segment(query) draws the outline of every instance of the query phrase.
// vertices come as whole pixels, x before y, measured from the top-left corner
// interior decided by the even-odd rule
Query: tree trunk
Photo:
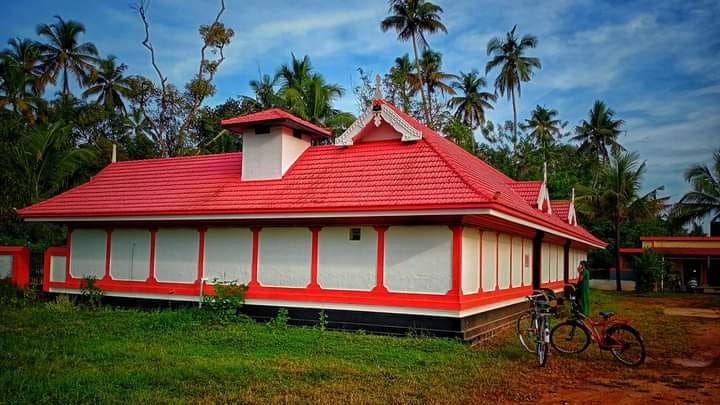
[[[415,63],[419,80],[422,82],[422,76],[423,78],[422,72],[419,61],[415,35],[413,32],[412,39],[413,47],[415,59]],[[423,83],[420,83],[420,90],[423,107],[425,113],[426,123],[430,124],[430,114],[425,96]]]
[[[620,225],[618,221],[616,221],[615,226],[616,248],[615,255],[616,277],[616,291],[622,291],[621,279],[620,262],[620,236],[621,234],[620,229]]]
[[[67,66],[63,66],[63,89],[62,96],[66,99],[69,95],[69,88],[68,77]]]
[[[514,88],[510,88],[512,102],[513,112],[513,142],[516,142],[517,138],[517,120],[516,103],[515,99]]]

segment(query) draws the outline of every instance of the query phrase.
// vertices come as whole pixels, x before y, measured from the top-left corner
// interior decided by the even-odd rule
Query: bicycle
[[[643,338],[637,330],[631,326],[632,320],[617,318],[613,312],[600,312],[603,321],[596,321],[582,312],[576,300],[575,289],[573,285],[565,285],[565,296],[572,304],[572,318],[560,323],[553,328],[550,334],[550,342],[554,349],[563,354],[574,354],[581,353],[589,347],[591,341],[595,341],[600,349],[610,351],[614,358],[627,366],[634,367],[641,365],[645,361],[646,354]]]
[[[555,315],[558,301],[552,291],[535,290],[533,294],[526,297],[532,305],[530,311],[526,312],[519,317],[516,324],[516,328],[521,345],[530,352],[536,353],[540,366],[543,367],[546,363],[549,351],[550,335],[549,322],[548,318]]]

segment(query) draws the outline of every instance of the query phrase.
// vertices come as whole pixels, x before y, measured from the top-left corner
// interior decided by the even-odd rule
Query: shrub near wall
[[[656,290],[658,280],[662,277],[663,271],[663,263],[662,256],[646,249],[641,255],[633,258],[633,267],[636,279],[635,290],[639,292],[647,292]]]

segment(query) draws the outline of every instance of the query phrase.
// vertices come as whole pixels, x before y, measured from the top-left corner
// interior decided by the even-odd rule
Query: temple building
[[[573,200],[550,201],[546,181],[515,181],[379,97],[342,135],[333,140],[331,132],[277,108],[223,120],[222,127],[242,137],[243,152],[111,163],[89,181],[62,194],[17,211],[25,220],[68,224],[70,230],[66,245],[47,249],[43,288],[53,293],[78,293],[84,277],[94,277],[106,295],[141,299],[199,301],[201,294],[213,294],[212,283],[232,281],[247,285],[245,311],[259,318],[273,316],[279,308],[288,308],[291,319],[298,323],[317,322],[319,310],[324,310],[332,328],[356,328],[403,335],[409,329],[472,340],[489,332],[526,307],[525,298],[537,286],[561,290],[563,283],[577,279],[576,267],[590,249],[607,246],[577,223]]]

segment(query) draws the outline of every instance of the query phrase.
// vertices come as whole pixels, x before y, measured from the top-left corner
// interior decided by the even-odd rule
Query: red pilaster
[[[306,288],[313,289],[320,289],[320,285],[318,283],[318,257],[319,237],[319,233],[322,227],[310,227],[309,229],[312,234],[311,245],[311,278],[310,282]]]
[[[384,266],[385,258],[384,260],[385,250],[385,233],[388,228],[387,226],[375,226],[374,228],[376,231],[377,237],[376,270],[376,285],[371,292],[376,293],[388,293],[387,289],[384,285]]]
[[[479,235],[480,235],[479,250],[479,287],[478,292],[481,293],[483,292],[483,268],[484,264],[483,245],[483,239],[484,231],[480,230]]]
[[[204,265],[205,243],[205,235],[208,228],[202,227],[198,228],[199,238],[198,263],[198,271],[197,276],[196,283],[200,285],[204,276]]]
[[[112,235],[113,229],[109,227],[106,231],[106,253],[105,268],[105,272],[102,280],[111,280],[110,270],[111,262],[111,257]]]
[[[459,225],[451,225],[449,227],[452,232],[452,286],[447,295],[459,295],[461,291],[461,277],[462,255],[462,244],[463,226]]]
[[[145,281],[149,283],[154,283],[157,281],[155,275],[155,265],[156,249],[156,245],[157,229],[152,228],[154,229],[150,229],[150,253],[149,268],[148,279]]]
[[[71,249],[72,245],[72,237],[73,229],[69,229],[68,231],[67,242],[67,253],[68,251],[66,258],[66,276],[65,278],[66,282],[69,282],[71,278],[70,271]]]
[[[259,234],[262,228],[256,227],[251,227],[252,237],[252,246],[251,279],[247,287],[259,287],[260,285],[258,281],[258,269],[259,247]]]

